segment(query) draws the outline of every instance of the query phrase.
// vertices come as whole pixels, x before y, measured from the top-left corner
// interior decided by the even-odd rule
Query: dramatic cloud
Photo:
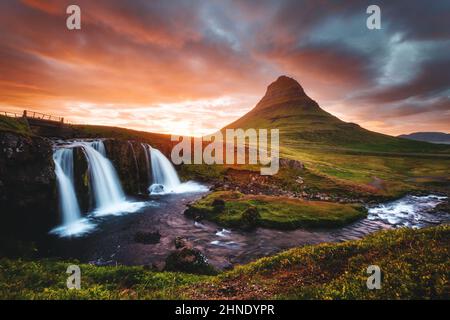
[[[382,30],[368,30],[366,25],[368,1],[214,1],[78,0],[82,15],[82,31],[69,31],[66,27],[66,9],[72,0],[4,0],[0,4],[0,110],[19,110],[27,108],[59,115],[78,123],[100,123],[152,131],[197,134],[209,133],[234,120],[252,108],[264,92],[267,85],[281,74],[293,76],[300,82],[308,94],[327,110],[348,121],[357,122],[370,129],[392,134],[421,130],[434,131],[449,131],[450,115],[450,56],[450,3],[442,1],[431,4],[423,1],[380,1],[382,16]]]

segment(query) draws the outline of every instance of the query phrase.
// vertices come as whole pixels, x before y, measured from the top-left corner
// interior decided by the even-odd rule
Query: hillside
[[[450,135],[449,133],[437,132],[415,132],[415,133],[399,135],[398,137],[412,140],[428,142],[432,143],[449,144],[450,144]]]
[[[342,190],[360,192],[371,188],[373,194],[391,196],[397,196],[415,190],[423,190],[449,193],[450,179],[450,146],[434,144],[395,137],[366,130],[357,124],[344,122],[321,108],[316,101],[312,100],[297,81],[286,76],[282,76],[269,85],[264,96],[254,108],[242,117],[222,129],[233,128],[272,128],[280,130],[280,157],[295,159],[304,163],[308,173],[302,175],[312,174],[315,178],[311,180],[307,175],[304,184],[322,190],[326,184],[338,186]]]
[[[411,141],[374,132],[365,129],[354,123],[347,123],[320,108],[317,102],[311,99],[296,80],[285,76],[280,76],[277,80],[269,85],[264,96],[252,110],[239,119],[223,128],[263,128],[280,130],[280,144],[282,149],[299,149],[314,147],[327,147],[380,152],[423,152],[438,153],[450,150],[450,148],[445,148],[427,143]]]

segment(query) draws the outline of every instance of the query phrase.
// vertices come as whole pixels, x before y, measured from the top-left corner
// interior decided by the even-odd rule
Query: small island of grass
[[[206,220],[214,222],[222,226],[248,229],[255,227],[263,227],[280,229],[311,228],[326,228],[343,226],[366,216],[367,212],[366,208],[360,204],[347,204],[319,201],[312,201],[283,197],[274,197],[263,195],[245,195],[239,192],[233,191],[217,191],[208,195],[189,206],[185,213],[188,216],[197,220]]]

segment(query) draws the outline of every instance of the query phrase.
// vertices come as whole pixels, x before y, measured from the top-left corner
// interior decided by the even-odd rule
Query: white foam
[[[69,224],[62,225],[55,228],[50,231],[50,234],[54,234],[60,237],[78,237],[86,234],[95,230],[96,226],[90,220],[85,218],[82,218]]]

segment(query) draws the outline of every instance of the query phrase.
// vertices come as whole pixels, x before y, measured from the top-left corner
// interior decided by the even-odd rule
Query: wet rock
[[[159,194],[164,192],[164,186],[160,184],[152,184],[149,189],[149,192],[152,194]]]
[[[120,179],[124,190],[128,194],[138,194],[145,191],[148,187],[149,177],[148,166],[146,162],[145,150],[139,142],[119,139],[105,139],[104,143],[108,157],[112,161]]]
[[[33,239],[47,232],[60,221],[57,208],[57,189],[54,168],[52,145],[48,140],[38,137],[9,132],[0,132],[0,176],[1,182],[0,189],[1,193],[0,200],[0,250],[7,245],[11,245],[18,239],[24,240]],[[1,240],[8,238],[12,241]]]
[[[450,213],[450,201],[449,199],[445,199],[447,200],[435,206],[433,209],[429,210],[430,213],[437,213],[441,212]]]
[[[83,149],[80,147],[76,147],[73,149],[74,169],[74,185],[81,212],[89,212],[93,207],[93,195],[91,191],[91,187],[90,178],[88,170],[88,163],[85,156]]]
[[[256,207],[251,206],[244,211],[241,218],[242,223],[242,227],[245,229],[251,229],[255,228],[258,224],[259,220],[261,217]]]
[[[188,247],[188,243],[187,243],[186,239],[183,238],[178,236],[178,237],[175,238],[174,243],[176,249],[180,249],[186,247]]]
[[[190,273],[199,274],[217,274],[216,270],[209,264],[207,258],[197,249],[184,247],[182,248],[171,252],[166,259],[166,263],[165,268],[166,271],[174,271]]]
[[[198,222],[199,221],[203,220],[204,216],[205,216],[205,212],[190,205],[187,205],[187,209],[184,211],[184,215],[187,217],[192,219]]]
[[[142,231],[138,231],[135,235],[134,237],[134,241],[138,243],[149,244],[155,244],[160,242],[161,235],[160,235],[159,231],[149,232]]]

